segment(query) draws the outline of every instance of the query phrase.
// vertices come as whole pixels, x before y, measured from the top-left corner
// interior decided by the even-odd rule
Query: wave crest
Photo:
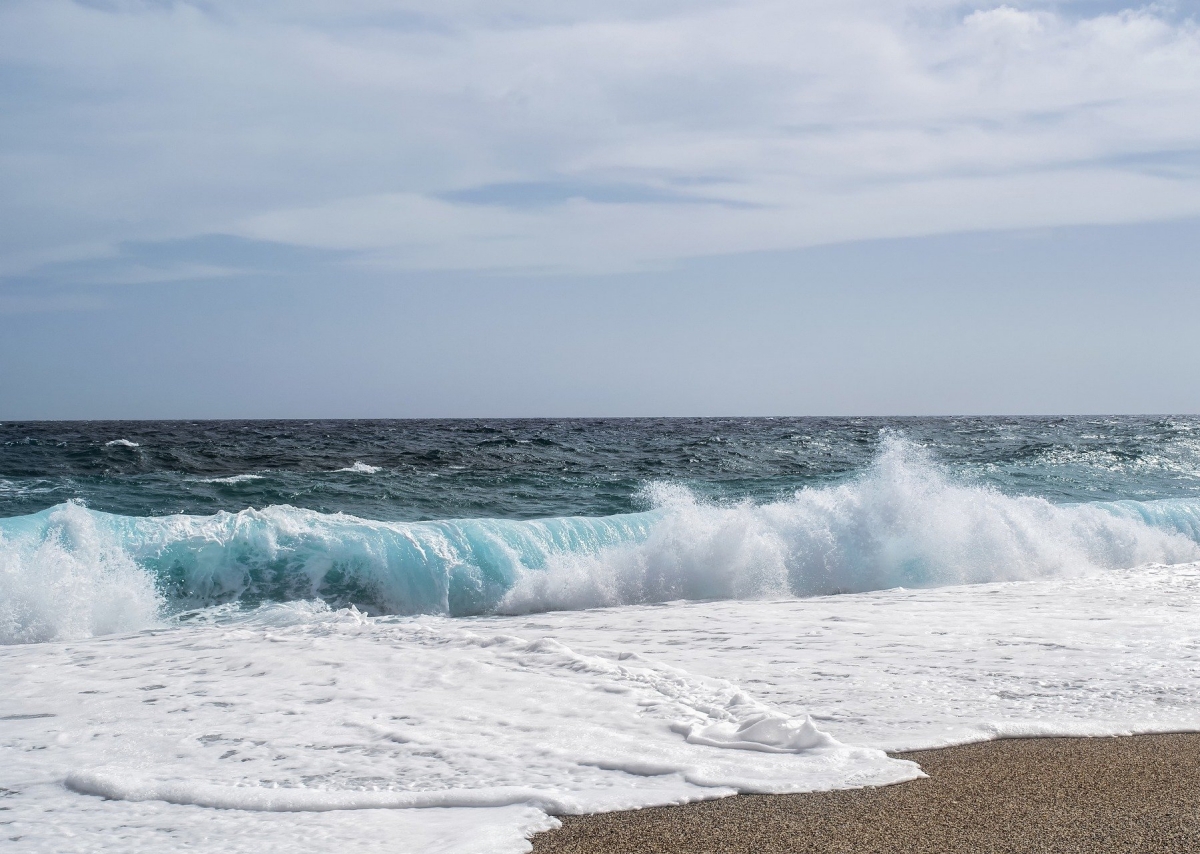
[[[373,521],[282,506],[205,516],[138,518],[109,515],[68,503],[34,515],[0,520],[0,643],[86,636],[150,625],[162,606],[177,611],[236,602],[316,600],[377,614],[522,612],[631,604],[671,600],[805,596],[881,589],[1028,579],[1058,574],[1200,560],[1200,502],[1183,500],[1056,505],[1042,499],[1006,496],[991,488],[959,482],[919,448],[893,437],[868,469],[841,485],[801,490],[789,498],[764,504],[719,505],[700,501],[679,485],[655,484],[644,491],[651,511],[603,518],[566,517],[527,521],[484,519],[409,523]]]
[[[23,643],[76,639],[143,628],[155,623],[164,604],[152,577],[131,558],[120,539],[104,526],[100,518],[76,503],[60,505],[34,517],[19,517],[0,528],[0,643]]]
[[[871,467],[854,479],[837,486],[803,489],[787,500],[765,504],[711,505],[696,501],[690,494],[668,489],[652,492],[663,513],[645,540],[592,555],[558,555],[544,571],[524,573],[499,606],[506,612],[571,609],[668,600],[808,596],[882,589],[1017,580],[1154,563],[1175,563],[1200,559],[1200,503],[1183,501],[1133,502],[1057,505],[1040,498],[1007,496],[991,488],[958,483],[923,450],[899,438],[889,438]]]

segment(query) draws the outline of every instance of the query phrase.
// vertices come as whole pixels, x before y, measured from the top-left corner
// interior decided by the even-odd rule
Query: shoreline
[[[563,827],[532,836],[533,854],[816,854],[881,854],[885,852],[956,852],[983,851],[1010,854],[1041,852],[1169,852],[1173,854],[1200,851],[1200,733],[1185,732],[1130,736],[1003,739],[892,755],[918,762],[929,777],[884,787],[779,795],[743,795],[682,805],[561,818]]]

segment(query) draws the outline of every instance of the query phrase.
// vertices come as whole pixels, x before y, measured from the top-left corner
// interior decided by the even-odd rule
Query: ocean
[[[518,852],[560,815],[700,800],[742,792],[790,792],[891,783],[921,775],[920,768],[886,753],[1017,735],[1099,735],[1200,728],[1200,416],[1016,418],[823,418],[3,423],[0,431],[0,837],[15,851],[259,851]]]

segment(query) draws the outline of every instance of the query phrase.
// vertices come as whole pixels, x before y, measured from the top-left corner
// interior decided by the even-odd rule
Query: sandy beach
[[[768,852],[846,852],[1013,852],[1200,852],[1200,734],[1182,733],[1128,737],[1012,739],[896,755],[919,762],[929,778],[888,787],[776,796],[747,795],[694,804],[564,818],[562,828],[534,836],[534,854],[764,854]]]

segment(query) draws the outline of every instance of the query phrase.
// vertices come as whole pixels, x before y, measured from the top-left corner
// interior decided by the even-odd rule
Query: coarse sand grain
[[[1010,739],[895,755],[918,762],[929,777],[887,787],[785,795],[745,795],[685,805],[562,818],[562,827],[533,837],[533,854],[808,854],[866,854],[870,852],[954,852],[1088,854],[1108,852],[1200,854],[1200,733],[1175,733],[1127,737]]]

